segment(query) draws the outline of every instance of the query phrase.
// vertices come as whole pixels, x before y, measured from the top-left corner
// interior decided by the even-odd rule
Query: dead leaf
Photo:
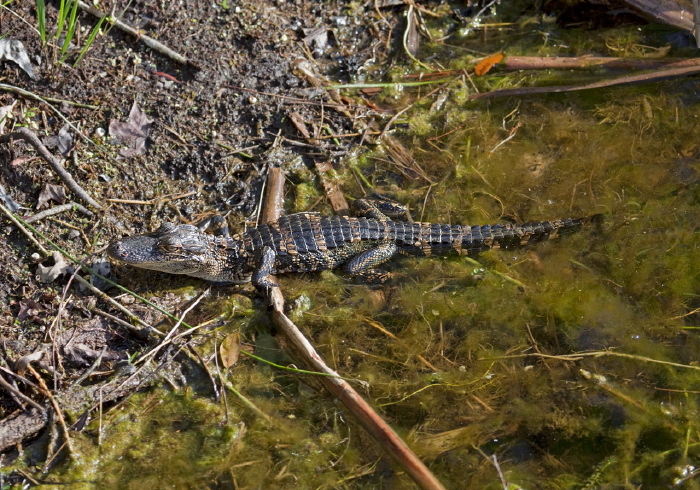
[[[20,208],[19,204],[14,201],[1,184],[0,187],[0,201],[11,211],[15,213],[19,212]]]
[[[421,40],[417,24],[417,15],[411,11],[408,12],[414,15],[409,15],[407,19],[407,24],[405,36],[405,48],[411,56],[415,57],[418,53],[420,46],[420,42]]]
[[[102,361],[108,361],[119,360],[119,355],[115,352],[107,349],[106,344],[102,350],[96,350],[83,343],[75,343],[71,342],[63,347],[64,354],[66,355],[67,360],[73,364],[81,366],[88,366],[96,359],[102,355]]]
[[[41,360],[44,356],[44,352],[41,348],[33,353],[24,356],[17,360],[14,366],[15,371],[21,376],[25,374],[27,367],[31,362],[35,362]]]
[[[4,128],[7,120],[12,117],[12,111],[16,102],[14,100],[12,104],[0,107],[0,134],[4,134]]]
[[[106,277],[110,275],[111,269],[111,264],[109,260],[104,257],[98,257],[92,262],[91,267],[92,271],[96,272],[96,273]],[[91,275],[90,279],[93,285],[99,289],[99,290],[104,291],[112,286],[104,280],[97,276]]]
[[[17,316],[17,320],[23,321],[29,318],[34,318],[38,316],[40,312],[46,310],[42,305],[31,299],[23,299],[19,302],[20,306],[20,309]]]
[[[39,282],[44,283],[49,283],[53,281],[62,274],[72,272],[72,266],[66,261],[61,253],[57,251],[53,253],[54,265],[46,267],[39,263],[38,265],[36,277]]]
[[[20,66],[20,68],[24,70],[31,79],[36,79],[35,73],[28,56],[22,41],[3,38],[4,39],[0,39],[0,61],[3,60],[13,61]]]
[[[232,333],[226,337],[220,346],[219,352],[224,368],[228,368],[236,364],[238,360],[240,352],[241,337],[239,333]]]
[[[67,156],[69,152],[73,149],[73,137],[69,130],[70,126],[66,123],[59,131],[58,135],[47,138],[45,142],[46,146],[51,148],[53,147],[57,147],[62,155]]]
[[[477,64],[474,69],[476,75],[481,76],[485,75],[493,66],[503,60],[504,56],[503,53],[497,53],[484,59]]]
[[[147,118],[134,101],[130,114],[128,122],[123,122],[112,120],[109,127],[109,134],[118,141],[127,144],[128,148],[119,150],[119,153],[125,157],[131,157],[145,152],[146,146],[146,141],[149,135],[152,126],[153,120]]]
[[[305,36],[303,40],[308,46],[314,46],[314,53],[320,55],[328,48],[328,28],[324,26],[319,26],[319,27],[308,29],[303,29]]]
[[[62,204],[66,202],[67,198],[64,187],[59,185],[50,184],[46,184],[44,188],[41,192],[39,196],[36,208],[39,209],[46,204],[50,200]]]

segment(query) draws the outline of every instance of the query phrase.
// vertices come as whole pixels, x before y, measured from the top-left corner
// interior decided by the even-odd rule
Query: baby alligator
[[[300,213],[287,216],[234,236],[213,236],[192,225],[165,224],[153,233],[128,237],[112,243],[108,249],[110,257],[137,267],[175,274],[184,274],[221,283],[242,283],[250,281],[258,288],[277,287],[268,278],[271,274],[340,269],[367,282],[382,283],[389,277],[389,273],[375,268],[397,254],[423,256],[457,254],[473,255],[492,248],[515,248],[546,240],[574,231],[591,218],[566,219],[517,225],[507,224],[476,226],[445,225],[392,220],[388,216],[398,217],[407,212],[406,208],[394,202],[362,199],[355,202],[356,213],[364,217],[323,216],[315,213]]]

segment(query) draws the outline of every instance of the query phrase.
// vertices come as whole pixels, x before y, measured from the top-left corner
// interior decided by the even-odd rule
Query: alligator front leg
[[[372,284],[381,284],[387,281],[390,277],[389,273],[380,269],[375,269],[375,267],[387,261],[397,253],[399,247],[394,243],[385,243],[361,253],[353,258],[345,264],[345,269],[348,274],[365,282]]]
[[[258,264],[252,275],[252,284],[259,290],[267,290],[275,287],[279,287],[279,285],[268,280],[268,278],[273,272],[273,268],[276,257],[275,251],[270,246],[265,246],[262,251]]]

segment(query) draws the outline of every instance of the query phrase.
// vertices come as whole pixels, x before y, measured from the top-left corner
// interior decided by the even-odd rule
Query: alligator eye
[[[173,237],[169,237],[160,241],[158,245],[159,249],[165,252],[173,252],[177,251],[182,248],[180,241]]]

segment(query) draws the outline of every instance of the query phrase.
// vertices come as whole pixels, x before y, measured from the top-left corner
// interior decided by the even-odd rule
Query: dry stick
[[[6,390],[16,396],[41,412],[46,412],[45,408],[15,388],[9,383],[0,375],[0,385]]]
[[[41,389],[39,390],[44,392],[43,394],[50,400],[63,431],[65,441],[69,454],[73,454],[73,450],[68,427],[60,407],[58,403],[49,390],[43,379],[30,364],[27,364],[27,368],[37,380]]]
[[[79,283],[120,311],[133,321],[142,325],[144,329],[139,329],[129,323],[119,320],[118,323],[126,328],[132,333],[141,338],[146,337],[153,333],[163,336],[164,334],[149,324],[144,322],[133,313],[104,292],[97,288],[87,280],[77,274],[75,278]],[[116,321],[119,319],[99,310],[95,313]]]
[[[518,70],[587,69],[600,67],[614,69],[634,69],[643,70],[663,68],[677,68],[700,65],[700,58],[675,59],[671,58],[630,58],[585,56],[577,57],[544,57],[522,56],[509,56],[495,66],[502,70]]]
[[[99,150],[105,152],[102,154],[107,154],[103,147],[88,137],[65,116],[61,112],[48,102],[49,99],[17,87],[5,84],[0,84],[0,89],[10,90],[43,103],[45,105],[49,108],[81,138],[89,144],[96,146]],[[107,156],[110,160],[114,161],[111,157]]]
[[[137,30],[117,19],[79,0],[78,5],[82,11],[86,12],[100,19],[105,18],[105,20],[119,29],[135,37],[151,48],[179,63],[186,64],[190,64],[194,66],[194,63],[187,58],[177,53],[161,43]]]
[[[696,47],[700,48],[700,0],[693,0],[694,17],[693,15],[694,23],[693,34],[696,40]]]
[[[692,16],[688,15],[687,8],[679,2],[675,0],[624,0],[628,5],[643,12],[647,16],[657,21],[690,31],[693,31],[693,21]]]
[[[63,99],[54,98],[50,97],[42,96],[40,99],[46,102],[51,102],[61,104],[65,104],[70,105],[75,107],[91,109],[96,110],[100,108],[99,106],[90,105]],[[17,93],[23,95],[27,95],[27,92],[23,90],[18,87],[13,86],[4,84],[0,84],[0,89],[10,92]]]
[[[103,206],[88,195],[65,169],[62,165],[59,160],[55,158],[41,142],[37,136],[33,132],[26,128],[19,128],[15,131],[4,135],[0,135],[0,144],[7,143],[12,140],[20,139],[25,141],[31,145],[53,169],[66,184],[73,193],[92,206],[97,209],[103,209]]]
[[[491,98],[507,96],[515,96],[545,93],[559,93],[608,87],[625,84],[644,82],[653,82],[665,78],[688,75],[700,73],[700,66],[690,66],[686,67],[662,70],[656,72],[624,77],[576,86],[525,87],[521,88],[499,90],[491,92],[470,95],[467,99],[471,100]]]
[[[321,376],[320,380],[332,394],[338,398],[357,419],[369,434],[374,437],[384,450],[396,460],[419,486],[424,489],[444,489],[444,487],[407,445],[393,430],[345,380],[339,378],[337,373],[328,367],[310,343],[303,335],[298,328],[284,313],[284,298],[279,287],[269,288],[269,299],[273,309],[272,320],[308,366],[313,369],[332,376]],[[268,172],[268,191],[265,196],[262,222],[274,221],[279,218],[283,200],[284,177],[280,169],[271,167]],[[276,278],[271,281],[277,282]]]
[[[328,161],[324,162],[314,161],[315,167],[318,175],[324,188],[326,196],[330,202],[336,214],[343,215],[349,215],[349,205],[342,192],[337,182],[328,178],[328,172],[333,169],[332,164]]]
[[[20,231],[39,249],[43,256],[47,257],[52,254],[46,249],[34,238],[33,234],[22,225],[4,205],[0,203],[0,210],[11,222],[17,226]]]
[[[80,204],[74,202],[70,202],[65,204],[52,207],[41,212],[35,214],[25,219],[25,222],[30,223],[44,219],[51,216],[75,209],[85,214],[89,217],[93,217],[95,213],[93,213],[86,208]]]

